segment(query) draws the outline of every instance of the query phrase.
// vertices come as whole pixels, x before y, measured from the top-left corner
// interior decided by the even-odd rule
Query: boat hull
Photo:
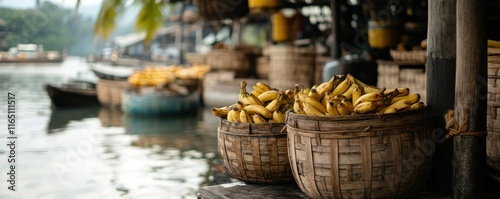
[[[66,88],[58,87],[46,84],[44,87],[49,96],[51,100],[53,105],[57,107],[78,107],[82,106],[95,105],[99,104],[96,93],[95,89],[86,89]]]
[[[197,111],[200,105],[200,95],[198,91],[196,91],[186,95],[174,95],[156,92],[143,94],[129,91],[122,92],[122,99],[121,103],[122,109],[125,113],[141,114],[152,115],[168,115],[179,114],[192,113]]]

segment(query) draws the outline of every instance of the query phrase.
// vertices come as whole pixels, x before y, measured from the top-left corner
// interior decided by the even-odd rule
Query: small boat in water
[[[91,105],[95,105],[99,104],[96,93],[96,85],[94,82],[82,81],[78,80],[74,80],[67,83],[59,86],[48,84],[44,85],[44,87],[49,96],[51,100],[53,105],[57,107],[77,107]]]
[[[112,66],[100,64],[91,64],[89,68],[99,79],[116,80],[126,80],[129,76],[133,74],[136,69],[137,68],[125,66]]]
[[[148,92],[144,93],[129,91],[131,90],[122,92],[122,99],[121,103],[122,109],[125,113],[141,114],[152,115],[168,115],[183,114],[192,113],[197,111],[200,105],[200,96],[199,91],[195,91],[184,94],[175,93],[167,92]]]

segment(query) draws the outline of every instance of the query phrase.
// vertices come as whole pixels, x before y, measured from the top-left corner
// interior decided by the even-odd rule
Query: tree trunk
[[[486,132],[487,77],[487,59],[486,36],[485,32],[486,24],[485,11],[486,13],[486,0],[457,0],[457,72],[456,79],[461,81],[456,82],[455,109],[455,118],[459,125],[468,120],[469,125],[461,131],[470,132]],[[485,195],[484,182],[485,173],[484,172],[486,153],[485,136],[463,136],[459,135],[453,137],[454,144],[453,163],[453,192],[454,198],[474,199],[475,198],[484,198]]]
[[[433,191],[443,193],[451,193],[452,177],[452,158],[453,144],[452,140],[446,140],[445,135],[446,134],[444,116],[448,110],[453,109],[454,105],[455,91],[456,55],[456,0],[432,0],[428,2],[429,12],[428,22],[427,53],[427,103],[437,114],[433,118],[434,123],[436,128],[433,132],[435,137],[436,148],[430,177],[428,182],[429,186]]]

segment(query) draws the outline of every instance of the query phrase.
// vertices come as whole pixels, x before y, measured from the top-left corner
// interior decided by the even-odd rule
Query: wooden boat
[[[94,105],[99,104],[96,93],[96,88],[95,83],[83,81],[74,80],[66,84],[60,85],[62,86],[57,86],[49,84],[44,85],[44,87],[49,96],[51,100],[53,105],[57,107],[76,107],[90,105]]]
[[[99,64],[91,64],[89,68],[99,79],[116,80],[126,80],[129,76],[133,74],[136,68],[132,67],[122,66],[111,66]]]
[[[185,114],[195,112],[197,111],[200,105],[200,96],[199,91],[194,91],[187,94],[177,94],[166,92],[153,92],[141,93],[129,90],[122,92],[122,99],[121,103],[122,109],[125,113],[144,114],[151,115],[162,115]]]
[[[12,63],[16,64],[33,63],[61,63],[65,60],[64,59],[62,56],[61,58],[51,59],[44,58],[26,59],[2,59],[0,60],[0,64],[7,63],[11,64]]]

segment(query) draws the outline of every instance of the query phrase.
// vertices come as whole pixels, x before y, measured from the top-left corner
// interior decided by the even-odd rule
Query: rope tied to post
[[[445,116],[446,125],[445,127],[447,131],[448,129],[448,134],[446,134],[446,139],[450,138],[456,135],[467,136],[486,136],[486,132],[467,132],[469,125],[469,117],[468,112],[465,107],[464,109],[463,107],[463,116],[461,120],[461,124],[458,124],[457,120],[455,118],[455,110],[449,110],[447,114]]]

